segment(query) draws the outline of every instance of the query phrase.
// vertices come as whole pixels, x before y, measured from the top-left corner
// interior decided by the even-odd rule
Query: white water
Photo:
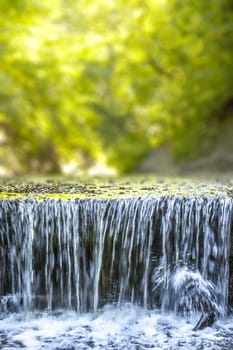
[[[96,313],[87,313],[83,315],[78,315],[73,312],[66,312],[52,316],[44,313],[37,316],[29,315],[26,321],[20,319],[22,315],[11,315],[0,322],[0,348],[3,350],[11,350],[19,348],[23,348],[29,350],[82,350],[86,349],[119,350],[141,350],[145,349],[164,350],[199,350],[203,349],[218,350],[229,350],[233,348],[233,318],[226,318],[223,320],[218,320],[213,327],[196,332],[192,331],[193,325],[198,319],[187,319],[175,316],[174,314],[166,315],[161,315],[160,310],[155,310],[151,311],[129,304],[119,307],[111,305],[107,305]]]
[[[188,349],[233,349],[232,329],[232,318],[226,317],[228,294],[229,264],[228,264],[233,202],[230,198],[208,197],[204,198],[162,197],[160,198],[141,198],[105,200],[87,199],[62,201],[58,200],[47,200],[40,202],[33,200],[0,201],[0,254],[1,258],[0,277],[0,349],[11,350],[18,348],[58,350],[101,349],[160,349],[165,350]],[[211,327],[198,332],[191,331],[200,317],[202,297],[205,299],[220,319]]]

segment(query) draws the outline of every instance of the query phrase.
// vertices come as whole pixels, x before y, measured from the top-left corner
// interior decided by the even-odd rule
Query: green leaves
[[[214,0],[206,6],[203,2],[168,0],[141,2],[137,0],[126,1],[82,0],[77,2],[60,0],[48,1],[3,1],[0,5],[0,51],[1,55],[0,78],[0,134],[4,140],[0,161],[11,170],[21,172],[39,170],[43,172],[59,171],[64,163],[77,161],[84,170],[102,159],[122,172],[133,171],[148,151],[162,143],[170,143],[177,158],[197,157],[203,152],[207,152],[218,132],[221,111],[232,96],[232,49],[233,45],[232,8],[229,0]],[[18,160],[7,165],[5,154]]]

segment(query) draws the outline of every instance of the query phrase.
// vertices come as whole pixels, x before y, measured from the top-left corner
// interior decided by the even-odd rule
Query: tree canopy
[[[143,1],[135,0],[95,0],[51,0],[0,0],[0,50],[1,54],[0,77],[0,161],[6,168],[18,173],[30,172],[59,173],[63,164],[74,162],[81,169],[86,169],[98,161],[114,167],[121,173],[132,172],[151,149],[165,143],[171,145],[175,157],[182,159],[196,157],[209,150],[224,119],[233,117],[232,109],[233,103],[233,5],[231,0],[213,0],[207,4],[203,1],[185,0],[147,0]]]

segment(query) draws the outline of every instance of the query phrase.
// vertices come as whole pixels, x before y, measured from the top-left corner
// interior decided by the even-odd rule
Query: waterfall
[[[228,301],[229,257],[233,206],[232,199],[220,197],[160,197],[101,199],[72,199],[68,200],[48,199],[40,201],[33,199],[0,200],[0,281],[0,312],[5,313],[23,311],[69,309],[80,313],[94,311],[108,303],[119,305],[128,302],[148,308],[160,308],[162,312],[187,313],[200,309],[199,295],[212,299],[221,316],[225,313]]]

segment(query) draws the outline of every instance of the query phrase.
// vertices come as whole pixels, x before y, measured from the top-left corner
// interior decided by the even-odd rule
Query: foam
[[[86,313],[82,315],[78,315],[72,312],[63,312],[56,316],[45,313],[36,316],[31,315],[29,319],[19,319],[19,315],[13,315],[0,321],[0,342],[2,350],[11,350],[21,346],[28,350],[40,350],[44,349],[49,350],[79,350],[91,348],[98,349],[125,349],[130,350],[137,349],[147,349],[174,350],[181,349],[190,350],[205,348],[216,350],[233,349],[233,318],[231,317],[218,320],[212,328],[207,328],[201,331],[197,332],[192,331],[194,319],[178,317],[173,314],[162,315],[158,310],[149,310],[128,304],[119,307],[111,305],[107,305],[96,313]]]

